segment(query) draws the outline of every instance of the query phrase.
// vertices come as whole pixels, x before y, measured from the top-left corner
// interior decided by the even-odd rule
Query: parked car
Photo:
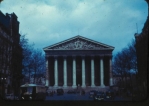
[[[89,98],[94,98],[96,96],[97,92],[96,90],[91,90],[89,93]]]
[[[63,95],[64,93],[63,89],[57,89],[57,95]]]
[[[5,97],[6,100],[19,100],[19,98],[18,97],[13,95],[14,94],[6,94]]]
[[[94,98],[95,101],[104,101],[105,96],[104,92],[98,92]]]

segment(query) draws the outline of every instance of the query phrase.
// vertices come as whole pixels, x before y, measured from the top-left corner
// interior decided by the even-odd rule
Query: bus
[[[20,100],[45,100],[46,96],[46,93],[47,87],[46,87],[42,85],[32,84],[23,84],[25,85],[21,85],[20,88]]]

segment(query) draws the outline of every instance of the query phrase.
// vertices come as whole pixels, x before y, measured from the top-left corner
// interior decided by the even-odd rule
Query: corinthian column
[[[112,56],[110,56],[109,59],[109,85],[112,86],[113,86],[113,82],[112,73]]]
[[[85,56],[82,56],[82,87],[83,87],[87,86],[85,84]]]
[[[104,82],[104,69],[103,56],[100,56],[100,85],[101,83],[100,87],[105,87]]]
[[[57,87],[58,85],[58,65],[57,56],[55,56],[54,59],[54,73],[55,83],[54,87]]]
[[[62,86],[67,87],[67,59],[66,58],[68,57],[64,56],[63,59],[63,67],[64,77],[63,75],[64,81],[64,85]]]
[[[95,87],[94,80],[95,80],[94,69],[94,58],[95,57],[91,56],[91,87]]]
[[[76,85],[76,58],[77,57],[73,56],[73,83],[72,87],[74,88],[78,87]]]
[[[48,62],[48,57],[46,57],[46,82],[45,86],[49,86],[49,75]]]

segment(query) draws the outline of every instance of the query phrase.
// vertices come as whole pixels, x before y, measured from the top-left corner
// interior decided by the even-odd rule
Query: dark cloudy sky
[[[114,54],[118,52],[134,39],[134,35],[137,31],[136,22],[138,26],[138,33],[141,32],[148,15],[148,8],[147,3],[143,0],[4,0],[0,5],[0,10],[4,13],[10,13],[14,12],[18,17],[20,24],[20,34],[27,34],[26,38],[28,38],[30,43],[34,43],[37,48],[41,49],[45,47],[61,41],[75,36],[80,35],[97,41],[103,43],[110,45],[115,47]]]

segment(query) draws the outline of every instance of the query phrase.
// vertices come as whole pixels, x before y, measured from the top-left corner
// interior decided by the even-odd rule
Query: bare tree
[[[114,74],[120,75],[122,79],[123,86],[125,86],[127,84],[127,80],[126,80],[128,77],[131,78],[132,71],[133,71],[137,72],[137,68],[136,65],[137,67],[136,55],[135,46],[134,48],[135,43],[133,39],[132,42],[129,44],[128,45],[126,48],[122,49],[123,50],[119,52],[115,55],[113,65],[113,70]]]
[[[44,66],[45,62],[45,57],[41,50],[37,49],[36,48],[33,52],[32,57],[32,66],[35,73],[34,74],[34,84],[35,82],[37,72],[38,73],[46,71],[45,70],[45,64]]]
[[[31,73],[35,72],[34,73],[34,82],[35,84],[36,74],[39,73],[43,73],[45,70],[45,57],[42,51],[38,49],[36,49],[34,48],[34,44],[30,45],[28,42],[28,39],[26,39],[26,35],[22,35],[21,37],[20,44],[23,49],[23,60],[22,65],[23,63],[23,68],[22,72],[25,74],[28,74],[29,75],[28,79],[30,84],[30,79]]]
[[[26,37],[25,39],[26,35],[22,35],[20,40],[20,44],[23,50],[23,61],[22,62],[23,66],[22,73],[25,74],[29,74],[29,82],[30,80],[30,76],[32,65],[32,60],[31,62],[32,58],[31,57],[33,53],[32,49],[33,51],[33,45],[29,45],[28,40]]]

